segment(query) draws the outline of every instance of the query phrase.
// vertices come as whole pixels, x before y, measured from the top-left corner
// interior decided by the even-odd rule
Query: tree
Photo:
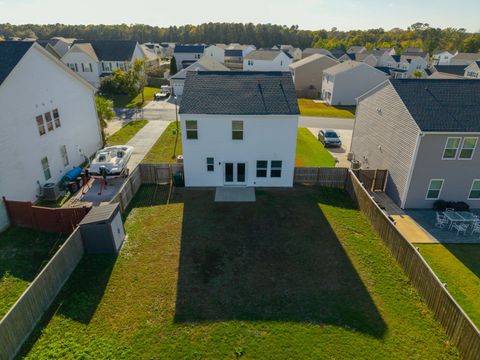
[[[412,74],[413,77],[418,79],[421,78],[422,78],[423,74],[421,70],[415,70]]]
[[[105,129],[108,125],[107,122],[110,121],[115,115],[113,108],[113,101],[112,101],[100,96],[96,96],[95,100],[97,113],[100,122],[102,133],[102,140],[104,145],[106,140]]]
[[[174,56],[171,58],[170,65],[170,76],[172,76],[176,74],[178,72],[177,67],[176,60]]]
[[[144,96],[144,88],[147,82],[146,75],[144,67],[145,65],[145,60],[135,59],[133,64],[131,66],[128,71],[129,82],[131,83],[131,89],[136,89],[134,95],[141,93],[142,97],[142,103],[146,102],[145,101]]]

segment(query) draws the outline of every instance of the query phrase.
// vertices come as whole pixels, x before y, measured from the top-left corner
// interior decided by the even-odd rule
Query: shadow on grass
[[[473,273],[480,279],[480,244],[441,244],[450,252],[461,262]]]
[[[45,314],[19,352],[19,356],[22,357],[29,353],[35,343],[41,335],[41,331],[47,326],[55,314],[61,315],[75,321],[87,324],[91,321],[103,296],[117,258],[116,255],[85,254],[81,261],[49,309]]]
[[[319,202],[329,205],[350,208],[355,207],[344,191],[328,189],[298,188],[293,190],[256,190],[256,203],[213,203],[211,191],[185,192],[181,246],[176,305],[175,321],[180,323],[233,320],[299,322],[334,325],[356,330],[381,339],[385,334],[387,327],[349,258],[319,207]]]

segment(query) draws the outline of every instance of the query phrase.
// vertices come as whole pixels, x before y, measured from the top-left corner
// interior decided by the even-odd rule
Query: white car
[[[113,146],[102,149],[97,152],[94,159],[91,163],[89,169],[89,173],[96,175],[105,175],[110,176],[121,175],[122,173],[126,173],[127,168],[126,166],[130,158],[134,148],[131,146],[123,145],[118,146]]]
[[[162,85],[161,87],[161,91],[155,94],[154,96],[156,100],[168,98],[168,97],[170,94],[171,93],[170,86],[166,85]]]

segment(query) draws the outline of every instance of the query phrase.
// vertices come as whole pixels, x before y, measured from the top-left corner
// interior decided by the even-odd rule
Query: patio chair
[[[472,225],[472,229],[471,234],[473,235],[475,233],[480,233],[480,222],[474,222]]]
[[[435,226],[439,228],[444,228],[449,224],[449,220],[445,217],[443,213],[437,212],[436,215],[436,222]]]
[[[445,211],[453,211],[451,212],[456,211],[452,208],[446,208]]]
[[[460,223],[455,223],[452,225],[452,229],[455,229],[457,232],[457,237],[461,232],[464,235],[466,235],[466,232],[468,228],[468,224]]]

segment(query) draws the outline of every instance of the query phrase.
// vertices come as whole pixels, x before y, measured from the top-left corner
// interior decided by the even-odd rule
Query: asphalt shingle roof
[[[176,45],[174,51],[174,53],[203,53],[205,48],[205,46],[203,45]]]
[[[179,112],[191,114],[220,114],[243,115],[298,115],[299,111],[293,80],[289,72],[242,72],[188,72],[185,83],[184,90]]]
[[[21,59],[30,48],[33,44],[33,42],[19,41],[4,41],[0,43],[0,86]]]
[[[455,132],[480,132],[480,98],[478,95],[480,92],[480,81],[471,80],[433,79],[406,79],[402,80],[390,80],[392,85],[402,100],[417,124],[422,131]]]
[[[225,56],[236,57],[242,57],[243,55],[243,50],[239,49],[226,49],[224,54]]]
[[[273,60],[282,53],[280,52],[286,53],[280,50],[270,50],[262,49],[260,50],[255,50],[251,52],[247,55],[246,54],[245,59],[256,60]],[[286,55],[289,56],[291,59],[291,55]]]
[[[451,74],[455,75],[464,76],[466,65],[434,65],[435,69],[439,72]]]
[[[77,40],[74,44],[79,44],[90,43],[97,57],[101,61],[130,61],[133,56],[137,42],[130,40]]]

